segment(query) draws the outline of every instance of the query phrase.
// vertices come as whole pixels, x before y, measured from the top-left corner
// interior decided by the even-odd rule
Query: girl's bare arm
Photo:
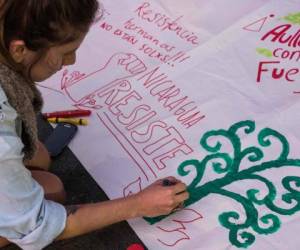
[[[68,215],[65,229],[57,239],[59,240],[73,237],[97,230],[112,224],[125,220],[137,217],[146,216],[152,217],[169,213],[182,202],[188,198],[188,194],[186,191],[186,185],[180,182],[173,186],[165,187],[161,185],[161,181],[157,181],[139,193],[125,198],[84,205],[72,206],[67,207]]]

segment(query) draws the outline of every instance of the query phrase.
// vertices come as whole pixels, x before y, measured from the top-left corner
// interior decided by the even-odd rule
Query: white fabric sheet
[[[211,250],[244,248],[253,249],[297,249],[300,240],[295,237],[300,227],[297,223],[300,209],[299,176],[299,130],[300,120],[296,114],[299,109],[299,58],[300,34],[299,1],[259,0],[231,1],[154,1],[125,0],[121,1],[103,1],[105,16],[93,26],[78,54],[78,62],[41,85],[46,102],[45,111],[63,110],[71,107],[86,108],[93,110],[90,126],[80,128],[79,133],[71,144],[71,148],[92,176],[111,198],[130,195],[147,186],[158,178],[173,175],[186,182],[192,195],[185,209],[169,216],[151,225],[143,218],[130,221],[131,226],[150,249],[199,249]]]

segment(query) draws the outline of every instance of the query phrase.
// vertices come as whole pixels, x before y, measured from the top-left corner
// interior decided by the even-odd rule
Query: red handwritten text
[[[271,42],[277,42],[282,44],[286,44],[290,47],[298,47],[300,44],[300,29],[299,29],[295,32],[291,31],[292,29],[292,25],[290,24],[283,24],[285,25],[280,25],[274,28],[270,31],[265,34],[261,39],[263,41],[270,39]]]
[[[190,31],[186,29],[178,23],[179,21],[183,16],[181,16],[172,20],[172,19],[164,14],[154,11],[151,7],[149,2],[145,2],[135,10],[135,13],[137,13],[138,17],[145,21],[149,23],[151,23],[158,27],[161,31],[169,31],[173,32],[181,39],[193,45],[199,45],[199,39],[197,35]]]

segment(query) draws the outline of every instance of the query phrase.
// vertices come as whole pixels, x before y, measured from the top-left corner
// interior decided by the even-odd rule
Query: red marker
[[[64,111],[59,111],[55,112],[45,113],[42,114],[44,118],[55,118],[53,117],[60,118],[77,117],[85,116],[89,116],[91,113],[91,111],[89,110],[66,110]]]

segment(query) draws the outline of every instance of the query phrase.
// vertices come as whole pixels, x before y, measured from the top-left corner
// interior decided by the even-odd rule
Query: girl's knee
[[[2,237],[0,237],[0,248],[7,246],[9,244],[11,243],[6,239]]]
[[[51,173],[43,171],[39,171],[35,170],[36,171],[31,171],[32,175],[32,176],[43,188],[45,193],[45,197],[46,199],[55,201],[63,204],[64,203],[66,199],[66,195],[64,187],[62,181],[55,175]]]

